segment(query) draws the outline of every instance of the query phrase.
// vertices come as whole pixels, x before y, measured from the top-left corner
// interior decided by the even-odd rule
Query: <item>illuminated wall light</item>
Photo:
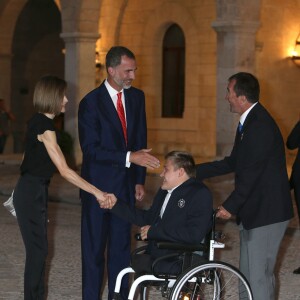
[[[293,50],[290,51],[290,53],[291,55],[289,56],[294,57],[298,56],[298,52],[297,51],[293,49]]]
[[[300,34],[298,34],[297,39],[296,39],[294,48],[292,49],[290,53],[291,53],[291,58],[295,64],[298,64],[296,65],[300,66]]]
[[[300,41],[296,41],[294,50],[292,52],[292,58],[293,60],[297,60],[300,59],[299,53],[300,51]]]

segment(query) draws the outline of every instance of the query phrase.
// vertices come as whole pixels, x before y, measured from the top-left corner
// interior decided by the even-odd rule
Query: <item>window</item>
[[[182,118],[184,110],[185,78],[185,38],[182,29],[178,25],[174,24],[168,28],[165,34],[163,42],[163,65],[162,88],[162,118]]]

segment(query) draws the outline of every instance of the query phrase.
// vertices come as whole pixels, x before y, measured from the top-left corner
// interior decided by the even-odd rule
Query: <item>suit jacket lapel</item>
[[[155,203],[157,203],[155,209],[153,213],[153,224],[156,225],[161,221],[160,214],[161,209],[164,202],[165,198],[167,194],[167,190],[160,190],[160,194],[161,193],[159,198],[156,199],[159,200]]]
[[[104,83],[99,87],[100,91],[100,97],[99,101],[103,102],[102,103],[101,107],[105,110],[103,113],[108,116],[108,117],[113,125],[119,133],[120,135],[120,139],[124,140],[124,144],[125,146],[125,141],[122,126],[118,114],[111,98],[104,84]],[[126,115],[127,113],[127,108],[126,110]]]
[[[179,186],[172,192],[169,200],[167,205],[162,219],[166,216],[170,214],[170,218],[172,218],[177,217],[173,215],[173,211],[172,207],[178,203],[182,198],[184,201],[189,200],[183,198],[184,191],[186,191],[185,187],[190,184],[190,182],[194,179],[190,178]],[[162,206],[164,201],[162,201]]]
[[[247,134],[247,127],[251,124],[252,120],[256,118],[256,115],[258,112],[262,107],[260,104],[261,103],[257,103],[251,110],[247,116],[245,120],[243,125],[243,129],[241,133],[237,130],[235,140],[235,145],[238,145],[242,140],[244,136],[244,133]]]
[[[251,110],[247,116],[243,125],[243,131],[245,131],[245,130],[249,125],[255,117],[258,112],[262,109],[262,107],[260,103],[257,103]]]
[[[124,89],[125,103],[126,116],[127,130],[127,134],[128,144],[130,144],[132,135],[133,134],[134,118],[133,113],[134,115],[134,110],[132,98],[132,94],[130,93],[130,89]]]

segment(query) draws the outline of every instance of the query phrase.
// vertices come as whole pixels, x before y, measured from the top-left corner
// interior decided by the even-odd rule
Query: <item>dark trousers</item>
[[[101,297],[101,287],[103,287],[104,280],[105,258],[105,250],[106,248],[108,286],[109,292],[108,299],[111,300],[113,295],[117,274],[123,269],[130,265],[130,241],[131,225],[108,211],[100,208],[98,203],[94,198],[82,199],[82,230],[81,234],[82,254],[82,300],[99,300]],[[128,299],[128,276],[125,276],[122,283],[121,290],[121,295],[122,299]]]
[[[45,269],[45,264],[48,251],[47,232],[47,211],[48,189],[49,180],[28,175],[24,175],[20,177],[14,192],[14,204],[17,216],[19,226],[25,247],[26,255],[24,278],[24,300],[43,300],[45,296],[45,285],[44,281]]]
[[[300,221],[300,193],[299,188],[294,188],[294,196],[296,204],[298,217],[299,223]]]
[[[149,254],[136,254],[131,260],[131,266],[137,274],[141,275],[142,274],[153,274],[152,269],[152,265],[155,259],[150,256]],[[163,260],[158,263],[157,264],[155,269],[153,270],[158,274],[163,274],[176,275],[180,274],[182,267],[182,260],[181,260],[177,258],[169,259]]]
[[[131,266],[134,270],[137,276],[145,274],[153,274],[153,273],[157,274],[178,275],[188,268],[194,265],[198,265],[204,263],[208,261],[206,257],[202,254],[191,253],[181,254],[177,253],[177,256],[162,259],[166,255],[172,254],[170,251],[168,254],[166,253],[161,256],[155,258],[150,255],[146,253],[140,254],[136,254],[131,257]],[[157,258],[162,260],[156,261],[154,266],[154,270],[152,269],[153,263]]]
[[[7,135],[0,135],[0,153],[3,153],[5,146],[7,138]]]

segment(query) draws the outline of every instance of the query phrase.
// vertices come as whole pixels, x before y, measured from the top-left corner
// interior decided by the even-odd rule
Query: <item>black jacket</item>
[[[210,192],[204,184],[196,181],[194,178],[191,178],[176,188],[172,193],[161,220],[159,216],[161,208],[168,191],[160,189],[154,198],[153,203],[149,210],[143,210],[130,207],[122,201],[118,200],[116,204],[111,211],[123,219],[140,226],[151,225],[148,234],[149,243],[147,251],[154,259],[172,251],[162,250],[157,248],[156,243],[158,241],[180,242],[190,244],[200,243],[211,228],[212,210],[212,197]]]
[[[290,178],[291,188],[296,188],[300,189],[300,139],[300,120],[295,126],[289,135],[287,141],[286,146],[287,144],[287,148],[291,150],[298,149],[298,151],[294,162],[292,167],[291,180]]]
[[[223,204],[224,208],[233,214],[237,216],[237,220],[242,222],[243,226],[247,230],[284,221],[291,219],[293,215],[292,203],[286,167],[285,152],[283,139],[279,129],[272,117],[260,103],[257,103],[254,108],[250,111],[243,125],[243,130],[240,134],[237,130],[233,148],[230,156],[226,157],[222,160],[208,163],[201,164],[197,166],[197,179],[202,179],[214,176],[235,172],[235,187],[233,191]]]

